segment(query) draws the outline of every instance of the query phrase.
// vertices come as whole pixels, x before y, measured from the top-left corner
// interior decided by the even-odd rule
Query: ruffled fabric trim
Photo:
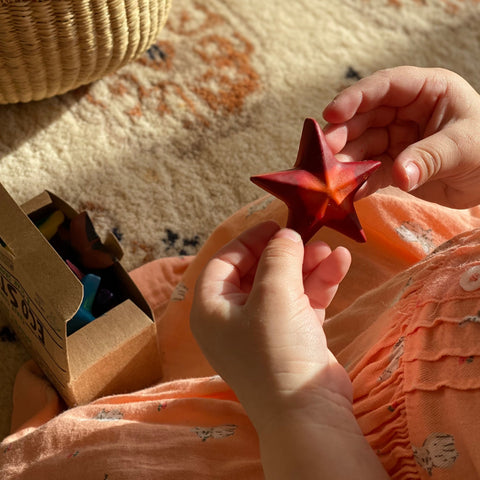
[[[355,365],[346,365],[354,385],[354,413],[368,441],[393,479],[420,478],[478,478],[480,470],[480,455],[472,445],[480,441],[480,424],[474,413],[480,402],[480,231],[474,231],[460,236],[390,282],[402,285],[394,302],[379,310],[378,317],[369,321],[371,327],[348,347],[350,357],[355,351],[355,341],[365,351]],[[384,298],[381,287],[372,299],[377,300],[379,308]],[[354,315],[357,307],[361,312],[361,305],[353,305],[349,314]],[[392,285],[386,284],[383,289],[388,292]],[[379,325],[385,325],[379,338]]]

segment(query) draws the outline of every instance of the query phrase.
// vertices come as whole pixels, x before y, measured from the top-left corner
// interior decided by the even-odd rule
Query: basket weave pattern
[[[172,0],[0,0],[0,104],[23,102],[39,100],[63,93],[98,79],[112,72],[144,52],[153,42],[166,21]]]

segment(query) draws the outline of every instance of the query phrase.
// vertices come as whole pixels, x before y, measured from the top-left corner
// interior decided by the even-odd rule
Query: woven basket
[[[23,102],[39,100],[63,93],[96,80],[112,72],[144,52],[153,42],[166,21],[172,0],[0,0],[0,104]]]

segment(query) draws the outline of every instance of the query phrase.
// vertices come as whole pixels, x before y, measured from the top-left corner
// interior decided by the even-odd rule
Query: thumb
[[[295,230],[284,228],[275,233],[265,248],[260,258],[254,280],[249,300],[257,304],[262,304],[267,305],[272,301],[277,303],[283,300],[287,300],[293,296],[294,298],[303,293],[303,276],[302,271],[304,248],[301,237]]]
[[[447,176],[449,171],[458,166],[459,158],[459,145],[443,131],[428,137],[416,143],[409,146],[399,154],[394,163],[392,172],[394,185],[405,191],[410,191],[439,176]]]

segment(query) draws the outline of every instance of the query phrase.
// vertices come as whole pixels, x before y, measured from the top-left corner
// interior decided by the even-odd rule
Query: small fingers
[[[279,226],[273,222],[265,222],[251,228],[243,233],[220,249],[211,259],[207,264],[197,282],[196,289],[198,295],[205,296],[224,295],[240,289],[244,277],[248,275],[251,270],[254,269],[265,247],[268,243],[271,237],[279,230]]]
[[[393,179],[392,174],[394,162],[388,154],[372,157],[371,160],[380,161],[382,165],[377,169],[357,191],[354,197],[354,201],[357,201],[376,192],[381,189],[393,184]]]
[[[407,66],[377,71],[371,75],[362,79],[353,85],[344,90],[325,108],[323,115],[326,121],[332,123],[340,123],[348,121],[357,113],[367,112],[381,106],[401,107],[412,102],[423,89],[427,77],[432,75],[429,70],[416,67]]]
[[[463,159],[462,150],[459,144],[458,136],[454,134],[450,137],[448,129],[437,133],[409,146],[398,157],[394,165],[393,176],[396,185],[403,190],[408,191],[413,190],[429,181],[439,178],[451,177],[454,178],[457,174],[459,166]],[[469,174],[465,170],[464,174]]]
[[[248,301],[253,305],[258,305],[267,304],[271,300],[277,302],[292,297],[297,297],[303,290],[303,283],[302,268],[304,253],[304,247],[300,236],[296,231],[286,228],[284,228],[275,233],[271,238],[264,250],[259,261],[252,287],[251,294]]]
[[[305,293],[308,295],[312,307],[318,309],[324,309],[328,307],[336,292],[339,284],[343,279],[348,271],[351,263],[351,254],[345,247],[338,247],[321,261],[317,265],[304,280]]]
[[[387,129],[383,128],[372,128],[364,132],[363,135],[347,143],[346,146],[335,156],[341,161],[360,161],[373,158],[388,152],[390,141],[389,133]]]
[[[333,152],[337,153],[342,150],[347,143],[360,137],[367,131],[372,128],[385,127],[392,123],[395,119],[395,110],[388,107],[380,107],[380,108],[367,112],[355,115],[352,119],[340,124],[329,124],[325,126],[324,133],[329,145]]]
[[[304,281],[311,274],[318,265],[330,255],[332,251],[328,244],[324,242],[320,241],[313,241],[305,245],[304,257],[303,266],[303,271]]]

